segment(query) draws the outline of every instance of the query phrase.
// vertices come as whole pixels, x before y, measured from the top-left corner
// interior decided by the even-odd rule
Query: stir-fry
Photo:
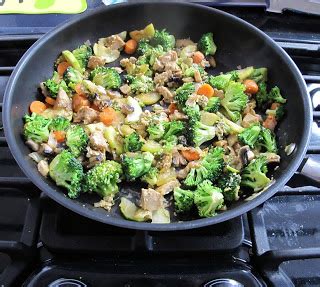
[[[177,39],[165,30],[157,30],[150,23],[142,30],[123,32],[100,39],[93,45],[87,42],[72,51],[64,50],[54,64],[53,76],[40,84],[41,98],[30,103],[30,114],[24,117],[25,124],[23,133],[27,144],[33,151],[29,155],[36,163],[41,176],[52,178],[56,185],[65,189],[68,196],[73,199],[84,193],[98,194],[102,199],[94,205],[109,210],[119,207],[124,217],[129,220],[157,223],[168,223],[173,216],[180,220],[214,216],[226,209],[232,202],[245,199],[255,193],[263,191],[272,181],[268,168],[269,164],[277,165],[280,161],[274,130],[283,116],[286,99],[282,96],[278,87],[267,88],[267,69],[251,67],[237,69],[223,74],[215,71],[217,64],[214,57],[217,50],[212,33],[203,34],[197,43],[189,39]],[[142,187],[136,195],[120,191],[123,182]]]

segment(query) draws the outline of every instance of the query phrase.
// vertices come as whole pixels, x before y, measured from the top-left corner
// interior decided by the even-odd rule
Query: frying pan
[[[178,2],[162,2],[156,3],[140,3],[115,5],[94,11],[63,24],[38,40],[20,60],[9,81],[5,94],[3,110],[3,121],[8,144],[14,157],[26,175],[31,179],[33,183],[55,201],[79,214],[104,223],[132,229],[153,230],[163,231],[189,229],[215,224],[231,219],[251,210],[265,201],[278,191],[290,178],[297,169],[305,154],[310,135],[312,116],[311,105],[304,81],[297,67],[286,53],[272,40],[266,35],[255,27],[236,17],[218,10],[198,5]],[[88,40],[93,43],[99,38],[126,30],[128,31],[140,28],[151,22],[159,29],[165,28],[178,38],[190,38],[197,41],[203,33],[211,31],[219,50],[216,55],[217,67],[212,73],[216,74],[235,69],[239,64],[243,67],[250,66],[267,67],[269,71],[269,86],[278,85],[288,100],[286,105],[287,115],[278,128],[277,134],[280,147],[281,162],[279,168],[273,172],[274,182],[268,189],[250,201],[240,201],[233,204],[224,212],[211,218],[191,220],[178,222],[174,217],[171,224],[156,224],[133,222],[123,219],[119,211],[116,207],[109,213],[103,209],[93,207],[93,203],[98,201],[98,197],[91,195],[83,194],[77,200],[72,200],[66,197],[64,191],[55,185],[52,181],[41,176],[37,170],[35,163],[27,157],[31,150],[25,145],[22,135],[23,125],[22,117],[28,112],[29,103],[40,96],[37,92],[37,88],[40,82],[51,76],[53,69],[52,65],[62,50],[72,49]],[[284,147],[294,142],[297,146],[290,156],[285,154]],[[130,187],[124,187],[121,191],[126,192]]]

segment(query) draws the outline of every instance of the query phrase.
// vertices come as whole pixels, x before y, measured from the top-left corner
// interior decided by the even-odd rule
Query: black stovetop
[[[320,223],[320,186],[298,174],[294,175],[285,188],[265,203],[248,214],[221,224],[195,230],[172,232],[153,232],[129,230],[94,222],[73,213],[58,205],[41,193],[24,175],[15,162],[7,146],[3,132],[0,128],[0,286],[185,286],[231,286],[232,281],[227,285],[214,285],[218,279],[233,279],[245,286],[320,286]],[[314,106],[314,119],[312,137],[306,158],[320,158],[320,18],[315,16],[287,13],[283,15],[266,13],[262,7],[237,7],[230,8],[219,7],[252,23],[264,31],[274,39],[287,51],[299,67],[306,81]],[[50,15],[38,16],[9,15],[0,17],[0,102],[2,102],[5,86],[15,65],[24,52],[44,33],[63,21],[76,16],[66,15]],[[89,9],[95,9],[100,5],[100,1],[90,0]]]

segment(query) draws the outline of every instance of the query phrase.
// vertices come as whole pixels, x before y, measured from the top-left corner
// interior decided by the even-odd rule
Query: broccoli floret
[[[150,69],[148,60],[146,56],[144,55],[142,56],[140,56],[138,60],[134,63],[131,61],[127,61],[123,63],[122,64],[122,65],[125,69],[127,73],[127,74],[134,75],[142,74],[144,75],[151,76],[153,75],[153,71]]]
[[[250,78],[256,82],[258,84],[263,83],[267,81],[267,76],[268,72],[267,68],[256,68],[258,69],[254,69],[253,73],[250,76]]]
[[[262,127],[261,130],[258,141],[258,146],[262,147],[265,151],[270,152],[277,153],[277,145],[275,137],[272,131],[266,128]]]
[[[63,76],[63,78],[66,84],[72,89],[74,89],[76,84],[82,81],[83,79],[82,74],[78,71],[73,68],[74,67],[70,67],[72,66],[68,67]]]
[[[132,181],[142,176],[148,172],[150,170],[154,157],[151,153],[147,152],[142,152],[144,153],[138,153],[131,155],[122,155],[121,161],[124,173],[127,179],[127,180]]]
[[[153,72],[150,68],[148,64],[140,64],[136,63],[138,64],[135,66],[134,72],[133,74],[135,75],[140,74],[145,75],[149,77],[152,77],[153,73]]]
[[[81,183],[84,175],[82,166],[80,162],[68,151],[64,150],[54,158],[51,162],[49,166],[49,174],[52,179],[56,182],[57,186],[62,186],[68,190],[68,195],[70,198],[74,198],[78,197],[81,190]]]
[[[275,117],[277,121],[281,120],[284,116],[285,112],[284,106],[283,105],[279,105],[276,109],[267,109],[266,112],[267,115],[271,115],[275,116]]]
[[[173,36],[168,34],[165,30],[161,30],[163,31],[156,31],[153,36],[154,37],[149,37],[147,38],[152,38],[151,40],[145,38],[140,40],[138,43],[137,54],[141,57],[139,57],[137,62],[136,62],[138,65],[143,64],[149,64],[151,67],[154,63],[156,58],[165,53],[163,52],[173,48],[175,44],[175,40]]]
[[[200,107],[198,105],[194,105],[192,106],[186,106],[183,108],[183,112],[188,116],[188,120],[191,125],[196,122],[200,121],[201,117],[200,111]]]
[[[121,78],[119,74],[115,69],[107,67],[97,67],[90,73],[90,77],[94,83],[108,89],[118,89],[121,85]]]
[[[149,40],[145,39],[143,39],[138,42],[138,44],[137,51],[136,51],[139,56],[142,56],[148,53],[150,53],[148,52],[154,48],[149,42]]]
[[[269,184],[271,180],[266,176],[267,171],[267,158],[263,156],[261,156],[251,161],[248,166],[246,166],[242,172],[241,177],[241,186],[251,188],[254,192],[258,192],[264,188]]]
[[[226,88],[225,95],[225,96],[221,101],[221,105],[223,106],[231,120],[235,122],[239,120],[240,116],[240,112],[244,109],[248,101],[248,96],[244,93],[245,87],[241,83],[235,82],[230,82]]]
[[[224,198],[222,192],[222,190],[218,187],[213,186],[211,182],[208,180],[206,180],[201,183],[198,186],[195,192],[194,197],[194,202],[198,210],[198,213],[200,217],[211,217],[215,215],[216,215],[216,210],[217,210],[221,209],[224,205]]]
[[[240,188],[241,176],[237,173],[233,172],[229,172],[227,173],[222,175],[218,181],[217,184],[221,189],[223,193],[225,201],[235,201],[239,199],[239,192]]]
[[[269,102],[269,100],[267,90],[267,85],[263,82],[259,84],[258,85],[259,89],[255,96],[256,101],[257,105],[260,109],[264,109],[265,107]]]
[[[159,170],[157,168],[153,167],[151,167],[148,172],[141,177],[141,181],[145,182],[149,184],[149,186],[155,186],[157,182],[158,178]]]
[[[185,83],[175,91],[176,93],[175,97],[175,101],[182,107],[186,106],[185,105],[185,103],[191,94],[195,92],[195,85],[192,83]]]
[[[152,114],[149,118],[149,124],[147,128],[147,132],[149,127],[150,129],[150,136],[151,134],[157,139],[159,139],[164,135],[165,131],[165,123],[167,120],[167,118],[160,114],[154,113],[156,114]],[[151,129],[154,128],[154,130]],[[159,130],[156,129],[158,128]]]
[[[227,73],[231,75],[231,81],[239,81],[239,78],[237,70],[233,71],[231,71]]]
[[[154,46],[154,47],[159,45],[162,46],[164,51],[168,51],[174,48],[175,44],[175,37],[167,32],[164,28],[163,30],[156,30],[154,36],[150,41],[151,45]]]
[[[139,57],[136,62],[137,65],[148,65],[149,68],[149,58],[145,55],[143,55]],[[136,73],[127,73],[130,74],[138,74]],[[149,75],[152,76],[152,74]]]
[[[256,124],[244,129],[238,136],[239,140],[244,144],[248,145],[250,148],[254,148],[255,145],[259,137],[259,136],[261,129],[260,124]]]
[[[189,67],[186,69],[185,70],[183,74],[185,77],[193,77],[196,70],[200,70],[195,67],[193,66],[190,67]]]
[[[280,89],[276,86],[272,88],[269,93],[268,97],[270,102],[274,102],[282,104],[286,103],[286,99],[282,97],[281,92],[280,94]]]
[[[141,150],[143,143],[140,139],[140,137],[137,132],[134,132],[129,135],[130,136],[125,137],[124,142],[124,151],[127,152],[135,152]]]
[[[51,79],[46,80],[43,84],[46,88],[50,97],[55,98],[56,98],[58,93],[60,89],[61,88],[67,92],[69,92],[69,89],[66,83],[63,79],[60,79],[59,74],[56,72],[55,71]]]
[[[163,123],[156,123],[158,124],[153,123],[148,126],[147,131],[149,135],[149,138],[154,140],[158,140],[162,138],[165,132],[165,128]]]
[[[188,128],[187,134],[187,138],[190,144],[197,147],[206,142],[213,139],[216,135],[216,127],[212,126],[209,126],[204,124],[199,121],[198,121],[194,123],[189,123]]]
[[[199,167],[195,168],[191,168],[191,169],[184,182],[188,186],[192,187],[197,185],[204,180],[209,179],[213,181],[217,179],[223,171],[224,165],[224,161],[223,157],[224,153],[224,149],[219,147],[214,148],[209,150],[208,154],[200,161]]]
[[[234,81],[239,81],[241,82],[245,80],[246,79],[250,78],[253,72],[254,72],[254,67],[252,66],[250,66],[245,68],[237,70],[235,70],[227,73],[230,74],[231,74],[232,78],[230,78]]]
[[[194,187],[204,180],[209,178],[209,173],[207,169],[203,166],[200,166],[196,168],[191,168],[191,169],[186,178],[184,182],[185,185],[189,187]]]
[[[213,87],[219,90],[225,90],[229,83],[232,79],[232,74],[228,73],[229,74],[223,74],[216,76],[209,76],[208,81],[209,84]]]
[[[24,128],[24,135],[27,140],[30,139],[38,143],[46,142],[48,140],[49,134],[49,127],[52,121],[51,119],[44,118],[43,116],[33,113],[31,116],[27,115],[24,116],[25,123]]]
[[[58,83],[52,79],[47,79],[43,84],[46,88],[50,97],[55,98],[57,97],[58,92],[60,88],[60,87],[59,83]]]
[[[190,145],[198,147],[205,142],[211,140],[216,136],[220,137],[221,133],[225,134],[229,133],[230,129],[228,125],[224,124],[221,120],[219,116],[213,113],[212,114],[208,113],[208,115],[212,116],[219,123],[214,126],[210,126],[201,122],[200,119],[201,116],[199,108],[196,104],[195,106],[186,106],[183,110],[188,117],[189,121],[186,127],[186,131],[185,135],[189,144]],[[197,107],[197,109],[194,108]]]
[[[154,88],[154,84],[152,78],[144,75],[136,75],[138,76],[127,75],[126,78],[128,82],[132,92],[137,94],[142,93],[147,93],[153,90]]]
[[[88,45],[85,44],[78,47],[78,48],[72,51],[72,53],[79,63],[81,68],[84,69],[86,68],[90,57],[91,56],[93,55],[92,47],[91,47]]]
[[[204,109],[205,111],[213,113],[216,113],[219,109],[221,105],[221,99],[218,97],[211,97],[208,102],[206,107]]]
[[[202,35],[198,43],[198,48],[204,55],[209,56],[207,55],[212,55],[212,56],[216,53],[217,47],[213,40],[213,34],[211,33],[207,33]]]
[[[181,121],[172,121],[168,122],[164,122],[165,132],[163,136],[163,139],[168,139],[169,137],[179,135],[184,131],[185,127],[184,123]]]
[[[147,57],[148,63],[152,67],[155,62],[156,58],[157,58],[164,54],[164,48],[161,46],[159,45],[148,51],[145,56]]]
[[[276,86],[271,89],[269,93],[267,93],[267,88],[266,84],[263,82],[258,85],[259,87],[258,93],[255,96],[258,108],[265,109],[267,108],[265,107],[273,103],[277,103],[282,104],[286,103],[286,99],[281,96],[280,89]],[[280,119],[283,115],[283,109],[279,109],[279,115]]]
[[[147,129],[147,130],[149,134],[149,138],[155,140],[161,140],[160,142],[163,147],[163,151],[166,152],[171,152],[173,148],[177,145],[178,141],[178,137],[177,136],[181,134],[183,131],[185,127],[184,123],[180,121],[173,121],[169,122],[160,122],[155,124],[155,123],[151,124]]]
[[[163,151],[166,153],[171,153],[174,147],[177,145],[178,141],[178,137],[174,135],[172,135],[170,136],[165,139],[161,141],[161,143],[163,146]]]
[[[82,127],[78,125],[73,125],[67,130],[66,135],[66,144],[74,156],[77,157],[84,151],[87,145],[88,140],[88,136],[87,135]]]
[[[174,189],[174,194],[173,192],[174,197],[175,211],[178,213],[186,213],[190,211],[193,206],[194,202],[194,192],[177,187],[177,188]]]
[[[267,81],[267,68],[255,68],[252,66],[250,66],[243,69],[237,70],[232,71],[227,74],[229,74],[233,77],[230,78],[234,81],[241,81],[241,82],[247,79],[251,79],[255,81],[258,84],[263,83]]]
[[[126,69],[127,74],[132,75],[136,75],[140,74],[148,76],[152,76],[153,74],[152,70],[150,69],[149,64],[143,61],[138,62],[140,63],[135,62],[137,63],[126,62],[124,65],[125,71]]]
[[[138,65],[147,64],[151,66],[154,64],[156,58],[164,54],[164,50],[162,46],[159,45],[155,47],[151,46],[149,41],[147,40],[141,40],[138,45],[137,52],[140,56],[137,61],[136,64]]]
[[[204,158],[202,161],[202,165],[209,171],[209,179],[213,181],[217,179],[220,175],[224,167],[224,159],[223,157],[224,153],[224,149],[220,147],[214,147],[216,148],[211,148],[208,153]]]
[[[104,162],[97,165],[88,171],[85,177],[84,189],[90,192],[94,192],[98,193],[102,197],[103,197],[117,193],[119,190],[118,184],[122,175],[122,169],[120,164],[112,160],[108,160]]]
[[[70,124],[70,121],[67,119],[63,117],[60,116],[53,119],[49,126],[49,130],[58,131],[65,131],[69,128]]]

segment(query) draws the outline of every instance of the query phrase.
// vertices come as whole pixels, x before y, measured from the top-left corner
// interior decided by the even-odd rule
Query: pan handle
[[[320,160],[313,158],[310,157],[306,159],[300,168],[300,174],[301,174],[319,183],[320,183]]]

